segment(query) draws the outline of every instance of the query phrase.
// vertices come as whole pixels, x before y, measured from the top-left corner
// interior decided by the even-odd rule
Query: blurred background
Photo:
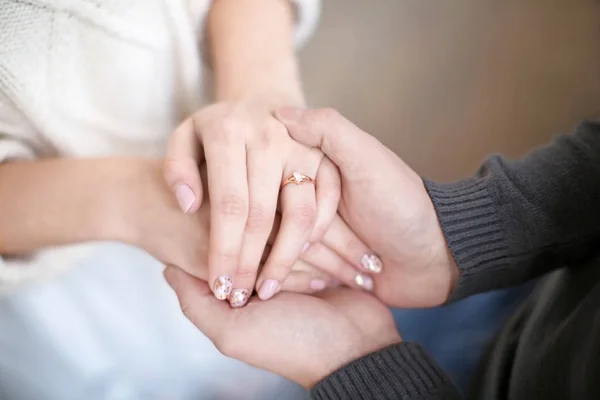
[[[582,118],[600,115],[600,0],[463,0],[441,1],[407,0],[324,0],[322,19],[319,29],[302,53],[305,86],[311,106],[333,106],[395,151],[420,173],[430,178],[450,180],[472,173],[486,155],[493,151],[515,156],[559,133],[567,132]]]

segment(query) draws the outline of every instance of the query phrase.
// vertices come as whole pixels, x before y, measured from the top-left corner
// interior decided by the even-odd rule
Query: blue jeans
[[[449,375],[455,384],[463,394],[467,394],[470,383],[470,379],[474,372],[485,349],[505,322],[531,291],[533,283],[530,283],[509,289],[479,294],[445,306],[428,309],[396,309],[392,310],[396,319],[398,328],[404,341],[419,342]]]

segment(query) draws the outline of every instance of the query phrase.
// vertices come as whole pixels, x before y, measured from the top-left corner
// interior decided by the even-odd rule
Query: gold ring
[[[288,176],[283,182],[282,184],[282,188],[286,186],[288,184],[293,183],[297,185],[301,185],[306,183],[310,183],[315,184],[315,180],[312,178],[306,175],[302,174],[298,172],[294,172]]]

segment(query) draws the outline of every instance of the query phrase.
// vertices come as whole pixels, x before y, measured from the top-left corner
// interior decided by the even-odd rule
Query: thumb
[[[373,137],[359,128],[335,110],[331,109],[302,110],[294,108],[286,107],[277,110],[275,116],[287,129],[293,139],[305,145],[318,148],[338,166],[343,176],[364,170],[385,148],[382,144]]]
[[[222,333],[226,331],[232,313],[230,307],[224,302],[217,300],[214,296],[207,283],[188,274],[180,268],[169,265],[165,269],[163,274],[169,285],[176,293],[183,314],[201,331],[210,339],[213,343],[223,336]]]
[[[173,192],[182,211],[186,213],[192,213],[197,211],[201,204],[203,195],[202,184],[199,171],[199,165],[203,160],[203,154],[200,141],[196,133],[193,120],[192,118],[188,118],[170,135],[163,172],[164,176],[166,182]]]

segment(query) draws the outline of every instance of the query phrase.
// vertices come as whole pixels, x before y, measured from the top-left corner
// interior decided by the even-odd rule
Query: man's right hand
[[[448,248],[433,205],[421,178],[396,155],[373,137],[361,130],[334,110],[326,109],[305,111],[292,108],[282,108],[277,111],[276,116],[287,128],[292,138],[306,145],[320,148],[340,169],[342,181],[342,195],[339,212],[350,227],[372,249],[380,256],[385,266],[381,274],[375,276],[375,294],[388,305],[403,307],[427,307],[439,305],[446,301],[458,278],[458,271]],[[348,243],[350,249],[354,244]]]

